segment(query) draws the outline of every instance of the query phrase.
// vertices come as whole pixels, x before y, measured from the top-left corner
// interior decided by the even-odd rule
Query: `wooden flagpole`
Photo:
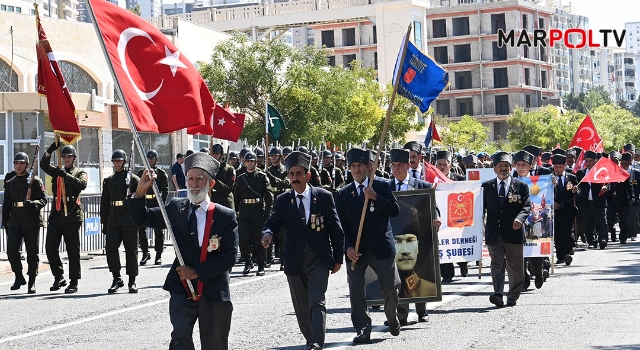
[[[386,117],[381,136],[379,141],[378,148],[373,167],[372,166],[373,172],[369,174],[370,180],[368,183],[368,188],[372,188],[375,171],[378,167],[380,156],[385,140],[389,125],[391,115],[400,80],[409,40],[409,38],[412,28],[410,23],[403,44],[401,57],[396,76],[394,81],[392,94],[390,100],[386,114]],[[355,252],[358,253],[365,217],[367,212],[367,208],[369,203],[369,200],[366,196],[362,211],[357,235],[355,248]],[[356,265],[356,261],[352,261],[351,265],[351,269],[354,270]]]
[[[64,211],[64,215],[67,216],[68,214],[68,209],[66,191],[66,187],[65,182],[63,177],[60,182],[61,191],[62,195],[62,199]],[[65,167],[63,162],[61,153],[62,151],[60,142],[60,136],[57,132],[56,135],[56,143],[58,144],[58,148],[57,152],[58,156],[58,163],[61,169],[65,171]]]

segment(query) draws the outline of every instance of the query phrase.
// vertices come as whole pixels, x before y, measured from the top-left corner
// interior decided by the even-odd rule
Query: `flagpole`
[[[407,49],[412,28],[412,24],[409,24],[403,45],[400,62],[393,86],[393,90],[388,107],[382,133],[379,141],[378,148],[373,167],[373,173],[369,174],[370,180],[368,183],[368,188],[372,188],[375,171],[378,167],[380,156],[385,139],[388,132],[389,124],[392,111],[399,84]],[[369,198],[365,196],[364,204],[362,210],[356,241],[355,250],[357,255],[360,243],[367,209],[369,202]],[[355,270],[356,265],[356,261],[352,261],[350,269]]]
[[[94,12],[90,0],[85,2],[87,10],[91,18],[102,50],[113,79],[115,90],[119,93],[122,98],[122,102],[123,108],[133,135],[133,139],[137,146],[143,160],[145,167],[150,174],[152,170],[149,162],[145,154],[143,145],[138,131],[132,118],[131,112],[124,94],[122,90],[114,67],[107,50]],[[152,186],[155,196],[158,202],[160,211],[164,220],[166,228],[171,238],[175,253],[180,266],[184,266],[185,263],[175,238],[166,210],[164,202],[161,197],[161,193],[156,182],[153,181]],[[198,296],[190,279],[185,280],[191,294],[191,299],[195,300]]]
[[[64,211],[64,215],[67,216],[68,214],[68,209],[66,191],[66,187],[64,179],[63,178],[60,182],[61,192]],[[55,134],[56,138],[56,142],[58,145],[58,163],[60,167],[60,169],[65,169],[62,159],[60,144],[60,135],[57,133]]]

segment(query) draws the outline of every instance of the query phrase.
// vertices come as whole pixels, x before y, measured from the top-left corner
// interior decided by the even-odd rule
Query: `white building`
[[[628,52],[632,52],[640,55],[640,21],[636,22],[631,22],[625,23],[626,37],[625,36],[626,50]]]
[[[163,14],[162,7],[162,0],[126,0],[126,8],[130,9],[138,5],[140,6],[140,16],[143,18],[149,18],[162,15]]]

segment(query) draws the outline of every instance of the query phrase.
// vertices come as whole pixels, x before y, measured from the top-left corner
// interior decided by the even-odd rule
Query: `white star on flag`
[[[180,61],[179,56],[180,58],[180,52],[178,51],[174,52],[176,53],[171,53],[169,49],[165,46],[165,51],[166,57],[159,62],[159,63],[164,64],[170,66],[170,67],[173,77],[175,77],[177,70],[178,66],[180,68],[185,68],[186,70],[187,66],[184,63]]]
[[[224,118],[221,118],[218,123],[218,125],[223,126],[224,126],[225,122],[226,122]]]

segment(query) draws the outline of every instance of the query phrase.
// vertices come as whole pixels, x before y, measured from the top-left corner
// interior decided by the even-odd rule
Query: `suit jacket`
[[[510,186],[507,190],[506,198],[501,206],[498,194],[498,187],[496,178],[482,182],[484,209],[486,214],[485,235],[485,240],[487,244],[492,243],[499,233],[504,243],[521,244],[525,244],[525,238],[524,223],[529,213],[531,206],[528,186],[522,181],[512,177]],[[516,230],[512,228],[513,222],[517,220],[524,224],[520,229]],[[511,196],[516,196],[517,200],[511,202],[507,199]]]
[[[408,184],[407,182],[408,190],[421,189],[426,189],[431,188],[433,187],[431,183],[415,178],[408,176],[405,180],[409,179],[408,180]],[[397,187],[395,178],[393,177],[389,180],[389,186],[390,184],[391,191],[397,191]]]
[[[611,188],[606,194],[608,202],[622,208],[629,207],[634,197],[634,192],[632,187],[631,176],[624,181],[620,182],[615,182],[610,184]]]
[[[185,198],[173,198],[165,207],[172,227],[176,242],[180,250],[185,264],[195,269],[199,280],[203,282],[203,294],[208,302],[230,301],[229,282],[229,271],[235,264],[238,245],[237,223],[234,211],[221,205],[216,205],[212,225],[205,233],[203,244],[207,244],[210,237],[215,234],[220,238],[219,249],[208,253],[205,261],[200,263],[201,248],[198,242],[197,235],[191,235],[188,226],[188,220],[190,201]],[[165,229],[166,226],[159,208],[146,208],[145,198],[129,198],[129,210],[133,222],[138,225],[158,229]],[[188,295],[177,273],[178,260],[176,259],[169,271],[163,287],[167,292]],[[193,286],[197,289],[197,280],[193,280]]]
[[[287,191],[276,198],[274,210],[264,226],[263,234],[277,235],[280,229],[284,225],[286,233],[283,249],[284,271],[286,275],[298,275],[303,272],[305,243],[312,249],[327,268],[333,270],[336,263],[343,264],[344,240],[344,235],[339,218],[336,211],[333,195],[328,191],[321,188],[311,187],[309,191],[311,195],[309,213],[317,220],[312,222],[311,217],[307,218],[307,223],[302,223],[298,209],[298,201],[294,190]],[[316,225],[322,219],[322,225]]]
[[[577,203],[580,208],[580,204],[586,204],[588,201],[589,191],[592,195],[593,204],[598,207],[607,207],[607,195],[599,195],[603,185],[602,183],[591,183],[583,182],[579,184],[580,193],[577,197]],[[576,177],[579,183],[586,175],[586,169],[581,169],[576,172]]]
[[[377,194],[377,201],[370,201],[369,207],[373,203],[374,212],[367,209],[360,243],[358,251],[365,257],[370,250],[377,259],[385,259],[395,256],[395,243],[393,239],[393,235],[389,221],[389,217],[396,217],[399,213],[399,208],[397,200],[393,194],[387,180],[376,178],[373,181],[373,189]],[[345,250],[350,247],[355,247],[363,205],[359,198],[356,183],[352,182],[338,191],[336,199],[336,207],[345,236]]]
[[[450,171],[447,177],[452,180],[455,181],[465,181],[466,179],[466,177],[453,172],[454,171]]]
[[[574,193],[570,190],[567,190],[567,184],[570,183],[575,187],[578,183],[576,176],[571,173],[565,171],[563,174],[564,178],[562,185],[558,184],[554,189],[554,201],[561,206],[555,211],[556,215],[561,214],[566,214],[577,215],[577,208],[575,204],[575,199],[580,192],[579,186],[578,188],[578,192]],[[553,176],[558,177],[554,174]]]

